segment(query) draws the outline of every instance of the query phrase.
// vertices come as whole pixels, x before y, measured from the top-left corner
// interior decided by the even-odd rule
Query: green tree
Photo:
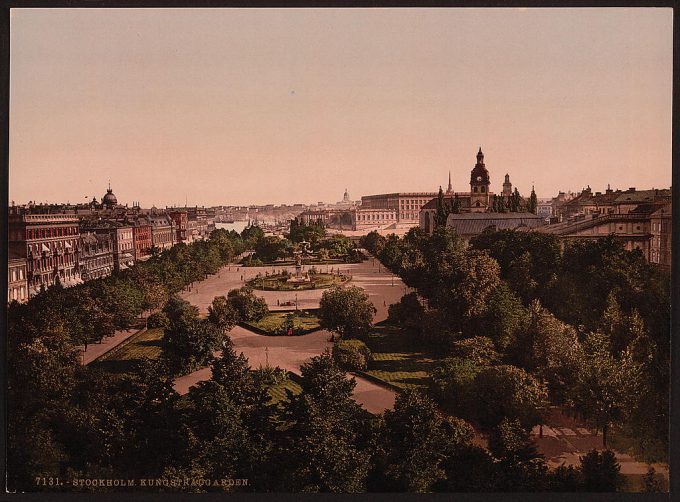
[[[393,410],[384,411],[384,419],[385,471],[388,483],[387,491],[427,492],[432,490],[435,484],[446,478],[445,460],[457,450],[469,445],[473,436],[473,428],[462,420],[451,418],[444,419],[437,411],[435,404],[430,399],[415,391],[408,390],[398,394]]]
[[[231,303],[230,304],[224,296],[219,296],[214,298],[212,303],[208,308],[208,319],[215,325],[224,332],[230,331],[236,324],[239,320],[238,313]]]
[[[344,338],[360,338],[368,334],[372,326],[372,320],[376,310],[364,290],[355,286],[344,288],[336,286],[323,293],[319,308],[319,320],[320,326],[333,332]]]
[[[501,365],[486,368],[479,372],[474,381],[474,393],[477,399],[477,405],[475,410],[477,421],[485,427],[495,427],[506,417],[512,419],[517,418],[523,427],[528,428],[542,422],[544,412],[548,404],[548,395],[546,386],[524,370],[510,365]]]
[[[349,371],[361,371],[366,369],[369,361],[371,360],[371,352],[364,342],[357,340],[340,340],[332,347],[332,354],[338,366]]]
[[[609,428],[610,424],[624,419],[634,405],[641,386],[641,366],[632,359],[631,354],[625,354],[619,359],[612,356],[609,343],[606,336],[596,332],[588,334],[583,344],[584,354],[579,363],[573,388],[572,398],[576,408],[599,429],[603,431],[603,444],[606,449]]]
[[[543,491],[547,483],[547,474],[548,470],[542,455],[538,453],[535,445],[529,436],[528,430],[524,428],[518,419],[505,418],[494,428],[489,439],[489,449],[497,460],[495,486],[496,490],[507,492],[516,491],[528,492]]]
[[[301,366],[301,380],[302,394],[295,396],[289,393],[289,401],[283,404],[282,414],[283,424],[277,446],[275,469],[278,475],[272,488],[276,491],[315,492],[338,492],[353,493],[365,491],[369,465],[370,453],[360,438],[365,429],[362,409],[352,398],[352,392],[356,383],[354,379],[346,379],[344,372],[336,366],[330,353],[326,352]]]
[[[451,356],[471,360],[476,364],[480,366],[488,366],[497,363],[500,359],[500,355],[496,350],[493,341],[487,337],[478,336],[457,341],[452,344]]]
[[[244,321],[258,321],[265,317],[269,312],[267,305],[263,298],[254,296],[252,288],[245,286],[239,289],[229,290],[227,297],[227,301],[232,308],[237,312],[237,318],[239,322]]]
[[[581,470],[584,482],[584,490],[590,492],[615,492],[621,490],[624,484],[624,479],[620,473],[620,466],[616,460],[614,453],[610,450],[600,452],[596,450],[591,450],[588,454],[580,458],[581,466]]]

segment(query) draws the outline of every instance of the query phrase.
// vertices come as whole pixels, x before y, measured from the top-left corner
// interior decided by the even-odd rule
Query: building
[[[668,203],[660,207],[650,214],[651,239],[649,259],[650,263],[656,264],[665,270],[670,271],[671,267],[672,215],[672,204]]]
[[[476,162],[470,173],[470,192],[455,192],[452,187],[449,173],[449,183],[446,191],[443,195],[443,202],[450,206],[456,206],[460,214],[495,212],[493,214],[512,214],[508,208],[504,212],[496,212],[498,203],[509,208],[511,200],[516,196],[518,205],[524,204],[523,200],[512,186],[509,174],[505,174],[502,192],[497,195],[491,191],[491,178],[484,161],[484,155],[480,146],[476,158]],[[439,193],[435,195],[423,205],[418,215],[420,228],[424,229],[427,233],[432,233],[436,225],[436,218],[439,201]]]
[[[20,258],[8,259],[8,303],[15,301],[22,303],[28,300],[29,295],[28,291],[27,268],[27,263],[26,259]]]
[[[135,261],[134,255],[135,251],[134,244],[133,228],[132,224],[128,223],[102,219],[96,220],[83,220],[81,227],[81,232],[93,232],[97,234],[109,234],[112,244],[114,259],[114,272],[124,270],[134,265]]]
[[[42,286],[48,287],[58,280],[65,286],[70,286],[81,282],[78,272],[78,257],[79,235],[78,218],[72,215],[54,214],[24,214],[17,211],[9,215],[8,242],[8,259],[23,259],[27,261],[26,271],[29,297],[37,293]]]
[[[109,182],[109,185],[106,194],[102,197],[101,206],[103,209],[114,210],[118,205],[117,198],[113,193]]]
[[[176,242],[178,243],[187,241],[188,221],[188,215],[186,211],[178,210],[169,210],[167,213],[169,217],[171,217],[175,223],[176,231]]]
[[[153,244],[152,237],[152,226],[148,218],[144,216],[138,216],[134,221],[132,225],[134,246],[134,256],[135,262],[142,261],[148,258],[151,254],[151,249]]]
[[[545,220],[542,216],[531,213],[476,213],[453,214],[447,216],[446,227],[455,229],[457,234],[467,243],[474,237],[479,235],[485,231],[511,230],[522,231],[527,231],[535,229],[546,224]]]
[[[78,263],[81,280],[86,281],[106,277],[112,274],[114,270],[114,257],[113,244],[110,233],[97,233],[87,231],[80,236],[80,241]]]
[[[419,213],[422,207],[438,195],[436,192],[401,192],[364,196],[361,197],[361,205],[357,210],[357,214],[356,218],[357,226],[370,226],[375,221],[380,221],[379,225],[402,224],[413,226],[417,226],[419,219]]]
[[[176,233],[175,223],[172,218],[165,214],[149,214],[148,218],[151,224],[152,230],[152,247],[160,251],[173,247],[175,243]]]

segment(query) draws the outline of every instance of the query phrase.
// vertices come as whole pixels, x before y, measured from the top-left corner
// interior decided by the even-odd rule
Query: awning
[[[50,252],[50,250],[48,246],[44,243],[42,243],[41,246],[41,250],[44,252]]]
[[[67,241],[65,242],[65,246],[67,249],[71,249],[72,247],[72,245]]]

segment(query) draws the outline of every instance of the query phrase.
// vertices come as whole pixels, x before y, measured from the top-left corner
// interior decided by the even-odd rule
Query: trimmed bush
[[[333,346],[332,353],[337,364],[343,369],[351,371],[361,371],[366,369],[371,357],[371,352],[364,342],[354,339],[348,340],[340,340]]]

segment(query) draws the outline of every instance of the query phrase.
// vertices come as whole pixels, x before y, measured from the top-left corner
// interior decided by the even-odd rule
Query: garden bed
[[[340,285],[348,281],[351,277],[341,274],[318,273],[314,274],[309,274],[310,282],[292,282],[288,280],[291,276],[284,274],[276,274],[258,277],[247,281],[247,285],[256,290],[271,291],[297,291],[315,289],[322,289],[329,288],[335,285]]]
[[[241,325],[259,334],[267,336],[289,336],[280,331],[290,314],[293,314],[293,322],[298,329],[294,329],[291,336],[299,336],[307,334],[320,329],[319,320],[315,312],[317,311],[304,310],[294,311],[275,311],[270,313],[259,321],[242,322]]]

